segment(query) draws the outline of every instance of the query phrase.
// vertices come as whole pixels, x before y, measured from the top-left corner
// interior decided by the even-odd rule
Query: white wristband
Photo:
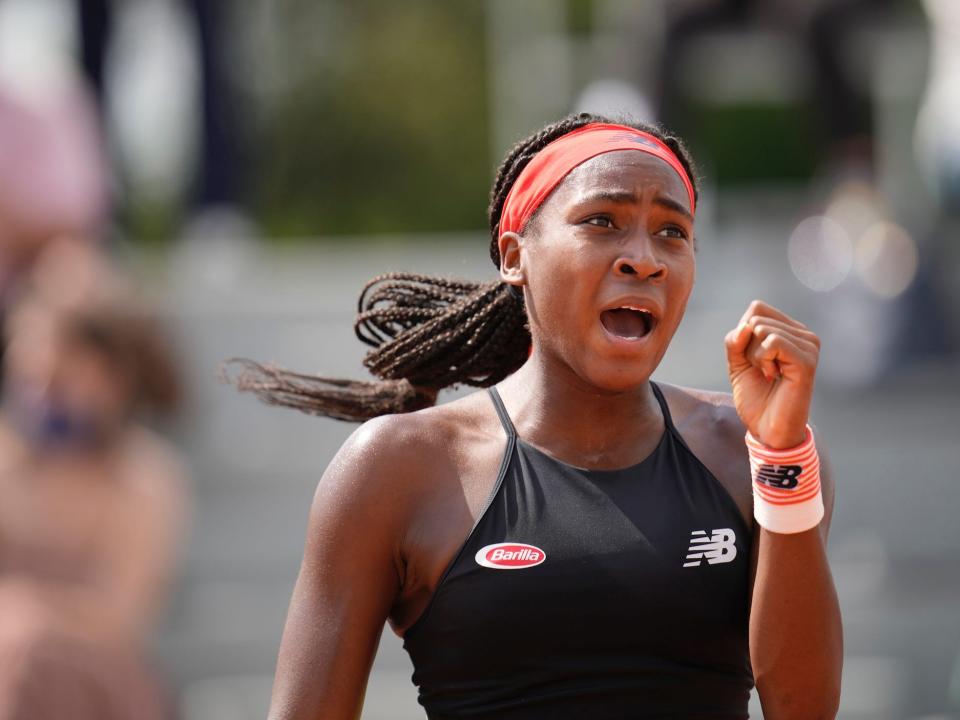
[[[795,447],[777,451],[762,444],[748,432],[745,439],[749,454],[753,484],[754,515],[759,525],[775,533],[790,534],[803,532],[818,525],[824,514],[820,477],[820,463],[812,431],[808,424],[804,442]]]

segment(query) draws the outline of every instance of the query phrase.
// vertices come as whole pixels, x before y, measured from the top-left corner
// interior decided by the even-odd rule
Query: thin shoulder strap
[[[671,414],[669,408],[661,390],[652,380],[650,383],[661,409],[664,419],[665,425],[671,436],[675,438],[688,452],[696,458],[697,457],[673,423]]]
[[[516,431],[499,394],[495,386],[488,387],[488,393],[491,398],[502,425],[509,439],[516,438]]]
[[[650,384],[656,398],[661,409],[666,427],[675,435],[679,437],[679,435],[673,423],[669,408],[661,390],[656,383],[650,380]]]

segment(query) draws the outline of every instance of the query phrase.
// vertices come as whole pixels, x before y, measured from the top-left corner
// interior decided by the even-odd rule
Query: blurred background
[[[0,291],[4,336],[0,453],[0,717],[265,718],[283,620],[300,561],[309,504],[319,475],[354,426],[263,406],[216,381],[217,364],[233,355],[273,361],[295,370],[361,378],[362,347],[351,331],[358,289],[367,278],[392,269],[491,279],[485,213],[489,184],[505,150],[533,130],[572,111],[624,113],[665,123],[686,137],[700,163],[698,286],[658,380],[726,390],[722,337],[756,296],[811,324],[824,341],[813,417],[831,452],[838,488],[830,551],[844,617],[846,649],[841,719],[960,718],[960,483],[957,479],[960,177],[960,5],[953,0],[417,0],[401,3],[366,0],[0,0]],[[388,628],[370,681],[364,718],[421,718],[406,656]]]

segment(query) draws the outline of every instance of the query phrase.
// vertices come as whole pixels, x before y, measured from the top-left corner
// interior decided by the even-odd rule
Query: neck
[[[640,461],[654,449],[664,429],[664,418],[649,382],[621,392],[609,391],[590,385],[568,367],[551,360],[540,353],[535,353],[525,365],[502,384],[504,401],[521,438],[560,459],[575,465],[599,469],[625,467]]]

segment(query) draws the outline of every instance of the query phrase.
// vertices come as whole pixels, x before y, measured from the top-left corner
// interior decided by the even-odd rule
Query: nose
[[[621,247],[621,251],[614,264],[614,273],[620,276],[634,276],[639,279],[650,280],[663,280],[668,272],[666,266],[656,254],[654,244],[646,232],[639,232]]]

